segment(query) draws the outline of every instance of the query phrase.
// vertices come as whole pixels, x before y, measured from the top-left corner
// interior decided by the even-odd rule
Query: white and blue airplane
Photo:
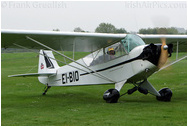
[[[39,81],[47,87],[42,95],[45,95],[49,88],[53,86],[73,86],[90,85],[111,84],[115,84],[115,88],[110,89],[104,92],[103,99],[108,103],[117,103],[120,96],[120,91],[125,83],[131,83],[135,86],[126,92],[127,94],[131,94],[137,90],[143,94],[147,94],[149,93],[156,96],[157,100],[164,101],[170,101],[172,96],[172,91],[168,88],[164,88],[158,91],[150,84],[147,78],[157,71],[163,68],[167,60],[167,58],[171,56],[173,45],[171,44],[165,44],[175,41],[187,41],[187,35],[145,35],[123,34],[86,33],[65,32],[45,31],[18,30],[1,30],[1,44],[2,48],[9,48],[18,46],[19,47],[31,49],[40,49],[39,56],[38,73],[20,74],[8,76],[13,77],[37,76]],[[71,58],[60,52],[61,50],[66,51],[79,52],[90,52],[92,53],[78,60],[74,60],[74,56]],[[56,53],[73,62],[68,64],[60,60],[56,60],[52,52]],[[61,67],[58,65],[57,61],[67,64]],[[157,42],[162,42],[162,44],[153,44]],[[149,43],[151,44],[145,44],[145,42]]]

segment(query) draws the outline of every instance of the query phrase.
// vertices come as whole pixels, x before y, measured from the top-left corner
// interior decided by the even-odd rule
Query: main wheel
[[[111,89],[107,90],[105,93],[104,91],[103,98],[107,103],[117,103],[120,96],[120,94],[118,90],[114,89]]]
[[[156,96],[157,100],[162,101],[167,101],[165,102],[170,101],[171,101],[172,93],[172,91],[168,88],[164,88],[160,90],[159,91],[159,92],[161,96]]]

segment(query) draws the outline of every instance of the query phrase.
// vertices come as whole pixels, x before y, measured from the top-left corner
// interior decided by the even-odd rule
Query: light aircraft
[[[39,81],[47,87],[42,95],[45,95],[49,88],[53,86],[75,86],[88,85],[111,84],[115,84],[115,88],[110,89],[104,92],[103,99],[108,103],[117,103],[120,96],[120,91],[125,83],[131,83],[135,86],[126,92],[127,94],[131,94],[137,90],[143,94],[147,94],[149,93],[156,96],[157,100],[164,101],[170,101],[172,96],[172,91],[168,88],[164,88],[158,91],[150,84],[147,78],[163,67],[167,60],[167,58],[171,56],[173,45],[171,44],[165,44],[174,41],[187,41],[187,35],[145,35],[123,34],[86,33],[65,32],[43,31],[21,30],[1,30],[2,44],[1,43],[2,48],[9,48],[18,46],[18,47],[30,49],[40,49],[39,56],[38,73],[20,74],[8,76],[13,77],[37,76]],[[90,52],[92,53],[78,60],[74,60],[74,52]],[[52,51],[73,62],[68,64],[60,60],[55,59]],[[73,59],[60,52],[60,50],[73,52]],[[67,64],[61,67],[58,65],[57,61]],[[162,44],[152,44],[156,42],[162,42]],[[145,42],[149,43],[151,44],[145,44]]]

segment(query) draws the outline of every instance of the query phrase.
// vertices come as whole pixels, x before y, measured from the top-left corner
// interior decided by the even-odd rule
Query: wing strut
[[[188,56],[185,56],[181,58],[165,66],[160,69],[156,72],[154,73],[157,73],[162,70],[178,62],[186,58]]]
[[[44,47],[55,52],[60,55],[68,59],[73,62],[74,62],[79,65],[95,73],[109,81],[114,83],[116,82],[103,75],[85,66],[79,63],[67,56],[63,54],[62,54],[59,52],[41,43],[27,36],[26,37],[26,38]]]
[[[76,60],[74,59],[75,49],[75,40],[73,43],[73,60]]]
[[[78,69],[78,70],[84,71],[84,72],[89,73],[99,78],[101,78],[105,80],[104,78],[99,76],[99,75],[96,75],[95,74],[79,68],[72,65],[68,64],[66,62],[63,62],[63,61],[53,58],[52,57],[48,56],[48,58],[55,60],[61,63],[68,65],[68,66]],[[32,49],[26,48],[27,47],[22,46],[15,43],[13,44],[19,47],[24,49],[27,49],[33,52],[36,53],[35,51],[32,50]],[[44,54],[39,53],[40,55],[44,56]],[[37,53],[38,54],[38,53]],[[64,58],[65,58],[65,57]]]

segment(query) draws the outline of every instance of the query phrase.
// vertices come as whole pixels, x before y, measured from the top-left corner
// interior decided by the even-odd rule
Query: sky
[[[187,3],[180,1],[117,1],[68,1],[55,1],[42,2],[36,1],[21,1],[17,2],[11,1],[1,1],[1,29],[13,29],[36,30],[45,30],[50,31],[54,29],[59,29],[62,31],[73,31],[77,26],[86,31],[94,32],[98,25],[103,22],[113,24],[117,28],[123,28],[129,32],[132,31],[137,31],[141,28],[168,27],[178,27],[187,29]]]

